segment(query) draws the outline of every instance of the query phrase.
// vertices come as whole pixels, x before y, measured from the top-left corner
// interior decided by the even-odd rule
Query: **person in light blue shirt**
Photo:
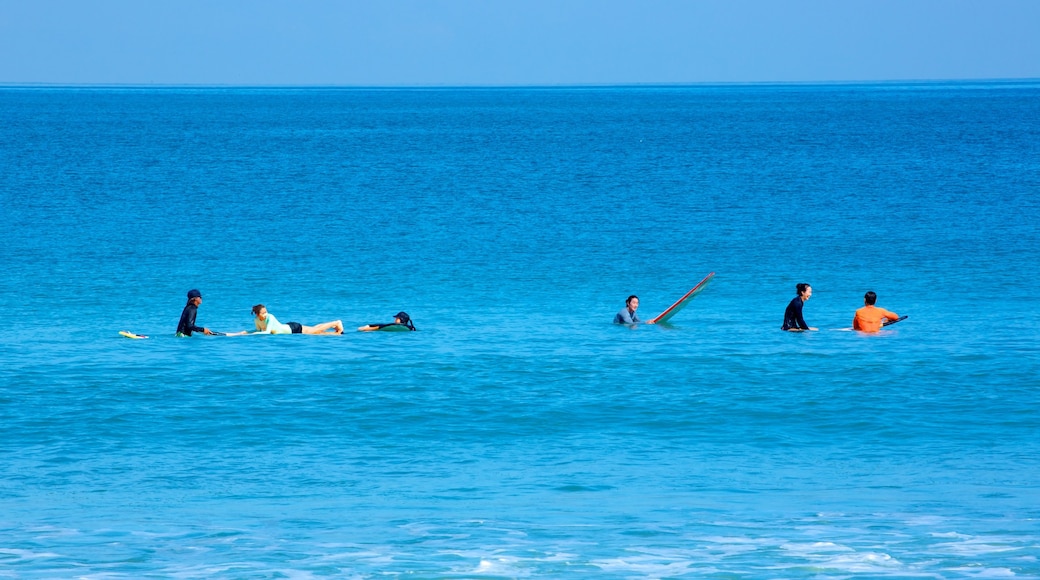
[[[254,323],[258,333],[275,334],[342,334],[344,329],[342,322],[338,320],[322,323],[315,326],[309,326],[296,322],[281,323],[275,316],[269,313],[263,304],[257,304],[252,309],[254,316]]]
[[[638,324],[640,321],[636,313],[639,305],[639,300],[636,295],[632,295],[627,298],[625,307],[618,312],[613,323],[631,325]]]

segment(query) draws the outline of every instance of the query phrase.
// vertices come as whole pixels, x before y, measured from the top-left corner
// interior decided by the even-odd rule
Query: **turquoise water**
[[[1040,301],[1032,279],[1040,254],[1040,82],[555,89],[0,89],[1,288],[0,387],[0,577],[186,577],[659,578],[1040,577]],[[342,320],[349,329],[408,311],[420,332],[310,336],[172,337],[188,288],[204,293],[198,323],[223,332],[250,329],[252,304],[264,303],[282,322]],[[639,294],[643,319],[655,316],[712,270],[717,276],[668,326],[618,327],[609,322],[628,294]],[[877,291],[879,305],[910,317],[876,336],[845,331],[866,290]],[[781,333],[783,311],[800,281],[814,286],[804,314],[816,333]],[[120,329],[151,335],[148,340],[126,340]]]

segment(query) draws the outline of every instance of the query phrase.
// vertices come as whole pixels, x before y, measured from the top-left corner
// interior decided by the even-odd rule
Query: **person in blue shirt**
[[[639,300],[636,295],[632,295],[627,298],[625,307],[618,312],[614,319],[614,323],[619,324],[625,324],[630,325],[637,324],[641,321],[636,314],[639,304]]]

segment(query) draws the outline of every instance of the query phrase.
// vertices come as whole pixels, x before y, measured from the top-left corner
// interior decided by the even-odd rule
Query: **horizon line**
[[[835,86],[880,85],[999,84],[1023,83],[1030,84],[1040,82],[1040,77],[999,77],[995,78],[895,79],[850,80],[750,81],[651,82],[615,83],[471,84],[305,84],[241,84],[199,83],[100,83],[0,82],[0,88],[138,89],[255,89],[259,90],[282,89],[395,90],[524,89],[592,89],[615,88],[674,88],[760,86]]]

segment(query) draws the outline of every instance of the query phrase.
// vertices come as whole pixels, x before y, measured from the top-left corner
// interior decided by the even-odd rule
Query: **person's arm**
[[[390,324],[368,324],[358,328],[358,331],[374,331],[379,330],[384,327]]]
[[[286,325],[282,323],[272,314],[268,313],[268,314],[264,321],[262,333],[271,334],[291,334],[291,329]]]
[[[627,324],[629,325],[637,323],[633,319],[632,315],[627,308],[625,308],[618,312],[615,318],[615,323],[620,324]]]
[[[191,316],[191,318],[189,322],[190,328],[193,332],[201,332],[204,334],[211,334],[211,331],[204,327],[199,326],[195,324],[195,316]]]
[[[797,328],[800,330],[808,330],[813,331],[817,330],[817,328],[809,326],[804,319],[803,312],[804,302],[800,301],[796,309],[796,316]]]
[[[196,325],[195,321],[197,313],[197,309],[194,310],[188,311],[186,310],[183,315],[187,318],[185,326],[192,332],[200,332],[206,335],[212,334],[212,332],[206,328]]]
[[[899,318],[899,315],[893,312],[886,310],[882,311],[884,319],[891,320],[895,320]]]
[[[854,316],[854,317],[852,325],[853,330],[862,330],[859,319],[859,316],[858,311]]]

